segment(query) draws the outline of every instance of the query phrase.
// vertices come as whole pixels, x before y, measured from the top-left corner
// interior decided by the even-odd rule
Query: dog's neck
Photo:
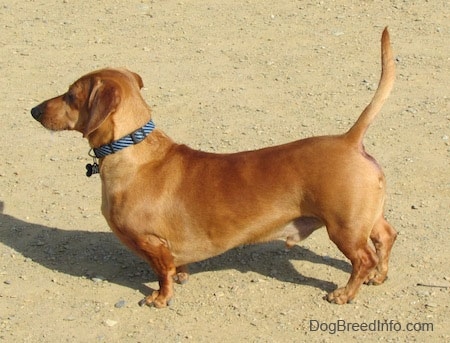
[[[139,143],[145,139],[145,138],[156,128],[151,118],[145,125],[129,134],[119,139],[107,144],[101,146],[97,148],[92,149],[96,158],[102,158],[111,154],[113,154],[123,149]]]

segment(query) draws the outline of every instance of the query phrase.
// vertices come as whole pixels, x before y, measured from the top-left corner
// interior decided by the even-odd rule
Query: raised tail
[[[378,113],[391,92],[395,77],[395,68],[388,30],[386,26],[382,34],[381,43],[381,52],[382,70],[380,80],[376,91],[372,100],[363,111],[355,123],[345,135],[347,139],[348,139],[356,144],[362,143],[363,138],[368,128]]]

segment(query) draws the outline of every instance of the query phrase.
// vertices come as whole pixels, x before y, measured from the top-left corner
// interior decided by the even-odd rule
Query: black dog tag
[[[94,174],[99,173],[99,165],[95,162],[93,162],[93,164],[88,163],[86,166],[86,176],[89,177]]]

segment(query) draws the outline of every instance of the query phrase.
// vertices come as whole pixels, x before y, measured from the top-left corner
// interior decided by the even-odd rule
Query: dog
[[[31,110],[32,116],[46,128],[52,130],[78,130],[87,139],[99,163],[93,163],[100,174],[102,185],[102,212],[112,230],[125,245],[148,262],[158,277],[159,288],[140,301],[140,305],[150,305],[160,308],[168,306],[173,295],[173,282],[184,283],[188,278],[188,264],[209,258],[241,245],[285,239],[288,248],[306,238],[317,229],[325,225],[329,237],[352,264],[352,272],[347,284],[324,296],[331,303],[344,304],[352,301],[363,283],[379,285],[387,278],[390,252],[397,235],[395,229],[384,219],[385,178],[380,166],[364,149],[363,137],[389,95],[395,79],[395,69],[388,30],[384,28],[381,40],[382,71],[378,87],[372,100],[349,130],[341,135],[312,137],[281,145],[256,150],[227,154],[216,154],[194,150],[185,145],[177,144],[154,125],[150,108],[139,93],[144,83],[139,75],[126,69],[102,69],[83,76],[70,86],[67,92],[42,103]]]

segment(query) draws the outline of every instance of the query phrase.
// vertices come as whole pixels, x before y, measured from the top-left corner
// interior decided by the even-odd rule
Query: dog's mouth
[[[47,104],[43,103],[31,109],[31,114],[33,118],[41,124],[45,128],[52,131],[71,130],[72,128],[69,121],[65,120],[61,120],[57,117],[53,116],[49,116],[46,112],[46,105]]]

